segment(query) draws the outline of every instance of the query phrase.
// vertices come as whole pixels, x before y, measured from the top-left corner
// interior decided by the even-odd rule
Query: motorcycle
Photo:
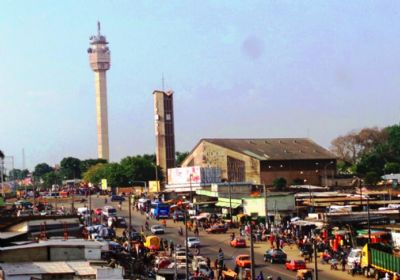
[[[331,259],[330,262],[330,269],[333,270],[338,270],[338,266],[339,262],[337,259]]]

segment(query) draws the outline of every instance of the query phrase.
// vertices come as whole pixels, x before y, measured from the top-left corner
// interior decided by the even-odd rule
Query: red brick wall
[[[290,160],[292,161],[264,161],[260,162],[261,178],[261,182],[268,185],[272,185],[272,182],[277,178],[282,177],[286,179],[288,185],[291,185],[295,179],[299,179],[306,180],[306,184],[317,185],[321,185],[321,180],[325,175],[325,169],[328,177],[332,177],[335,173],[336,160]],[[333,165],[329,163],[333,161]]]

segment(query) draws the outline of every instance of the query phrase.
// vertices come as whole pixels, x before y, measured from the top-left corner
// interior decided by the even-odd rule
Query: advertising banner
[[[220,169],[213,167],[209,168],[205,168],[198,166],[191,167],[187,167],[177,168],[168,169],[168,185],[187,185],[191,184],[198,185],[202,183],[219,183],[221,180],[221,176]]]
[[[158,193],[160,190],[160,181],[149,181],[149,193]]]
[[[101,182],[101,189],[103,190],[107,190],[108,186],[107,183],[107,179],[102,179]]]

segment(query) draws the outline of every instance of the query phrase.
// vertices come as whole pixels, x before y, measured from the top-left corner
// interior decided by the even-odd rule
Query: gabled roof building
[[[262,184],[271,185],[275,179],[281,177],[285,178],[289,185],[294,183],[299,184],[301,181],[306,184],[321,185],[324,179],[335,176],[336,164],[336,158],[333,154],[310,139],[304,138],[264,138],[262,139],[201,139],[182,164],[183,167],[193,166],[210,167],[219,167],[221,170],[221,178],[226,181],[233,182],[249,182],[255,184]]]

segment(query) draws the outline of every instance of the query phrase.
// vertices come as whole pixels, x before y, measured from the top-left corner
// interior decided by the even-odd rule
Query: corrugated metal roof
[[[249,156],[261,160],[295,160],[324,159],[335,159],[336,157],[326,149],[320,146],[310,139],[304,138],[265,138],[261,139],[203,139],[200,141],[205,141]]]

